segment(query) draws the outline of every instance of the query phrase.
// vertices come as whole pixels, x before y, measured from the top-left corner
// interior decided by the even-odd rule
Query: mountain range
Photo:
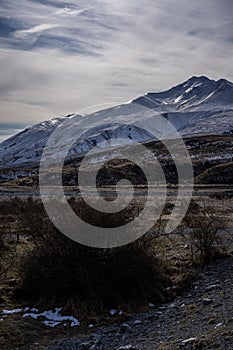
[[[131,126],[135,119],[140,117],[140,112],[145,108],[155,113],[154,119],[159,114],[166,118],[177,130],[183,138],[198,136],[231,134],[233,130],[233,83],[223,79],[216,81],[203,76],[199,77],[194,76],[186,81],[164,92],[148,93],[138,98],[124,104],[96,112],[80,118],[80,123],[85,119],[85,123],[90,126],[90,131],[88,135],[77,141],[72,147],[69,152],[68,157],[80,156],[102,141],[119,137],[130,140],[134,140],[138,142],[142,142],[150,140],[153,137],[148,133]],[[45,145],[50,135],[64,120],[68,118],[72,121],[75,115],[67,115],[69,116],[54,118],[40,123],[28,128],[4,141],[0,145],[0,168],[25,167],[34,165],[38,165]],[[122,118],[128,122],[125,126],[115,124],[121,122]],[[101,121],[102,126],[94,127]],[[61,149],[66,145],[58,145]]]

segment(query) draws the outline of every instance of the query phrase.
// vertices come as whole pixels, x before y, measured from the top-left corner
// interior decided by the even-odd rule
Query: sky
[[[193,75],[205,75],[213,79],[223,78],[233,81],[233,0],[196,0],[192,1],[176,0],[22,0],[0,0],[0,99],[0,141],[28,126],[47,119],[72,113],[94,105],[115,104],[125,102],[145,93],[165,90],[186,80]]]

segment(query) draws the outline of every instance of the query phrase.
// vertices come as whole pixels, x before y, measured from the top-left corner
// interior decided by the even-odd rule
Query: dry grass
[[[110,323],[108,312],[110,308],[124,309],[124,315],[119,320],[126,317],[134,312],[148,308],[148,301],[157,304],[167,301],[177,295],[181,295],[191,284],[195,276],[191,257],[190,236],[177,234],[169,236],[159,235],[162,231],[162,227],[155,228],[155,235],[145,237],[131,245],[117,249],[107,250],[92,249],[81,246],[60,234],[48,220],[43,220],[46,216],[42,204],[31,200],[25,201],[14,199],[2,206],[4,217],[11,215],[12,222],[8,237],[12,237],[7,242],[8,251],[3,251],[3,256],[7,257],[5,261],[10,261],[14,264],[9,266],[9,270],[0,278],[1,292],[3,299],[2,306],[10,309],[20,306],[37,306],[42,310],[63,305],[65,314],[74,314],[81,322],[83,329],[79,328],[82,333],[91,322],[97,326],[106,325]],[[71,337],[75,331],[71,330],[65,330],[59,326],[54,330],[48,329],[36,321],[22,320],[21,315],[15,315],[0,324],[0,348],[7,349],[18,346],[23,349],[29,349],[29,343],[32,349],[38,349],[34,343],[45,344],[58,334]],[[200,206],[193,201],[189,212],[192,219],[191,225],[200,214]],[[17,283],[13,286],[9,286],[8,280],[16,277]],[[19,243],[14,233],[18,227],[21,233]],[[168,204],[163,214],[168,214],[172,208],[172,204]],[[79,207],[73,199],[72,205],[76,211]],[[17,328],[17,332],[13,333],[13,328]],[[182,248],[187,243],[188,249]],[[7,348],[9,340],[12,344]],[[119,319],[114,318],[112,322]]]

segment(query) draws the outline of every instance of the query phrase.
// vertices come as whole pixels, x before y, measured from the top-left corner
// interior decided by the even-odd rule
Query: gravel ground
[[[139,314],[127,322],[111,326],[107,328],[99,330],[95,333],[91,334],[88,338],[76,339],[65,339],[55,342],[53,346],[48,347],[49,350],[131,350],[135,349],[144,350],[192,349],[229,350],[233,350],[233,299],[232,295],[233,279],[233,257],[215,261],[203,269],[200,274],[200,279],[194,283],[192,290],[182,297],[178,298],[173,302],[147,312]]]

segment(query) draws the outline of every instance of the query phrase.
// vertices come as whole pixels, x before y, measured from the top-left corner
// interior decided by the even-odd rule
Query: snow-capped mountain
[[[71,115],[52,119],[38,124],[26,129],[5,141],[0,144],[0,168],[6,168],[20,166],[38,165],[45,145],[52,132],[65,120],[69,118],[71,121],[74,116],[77,123],[89,125],[90,131],[84,135],[80,140],[73,145],[69,152],[68,157],[79,154],[81,155],[91,149],[94,145],[99,144],[103,141],[111,139],[124,138],[125,142],[133,140],[140,142],[149,140],[153,137],[149,133],[131,125],[138,118],[156,118],[158,113],[167,119],[180,133],[184,137],[196,135],[204,135],[211,134],[220,135],[228,132],[233,129],[233,83],[223,79],[217,81],[209,79],[203,76],[201,77],[193,77],[181,84],[163,92],[155,93],[148,93],[130,102],[91,114],[84,117]],[[59,150],[62,150],[65,145],[58,142]],[[146,108],[150,112],[145,115],[142,113]],[[123,120],[125,125],[120,125]]]

